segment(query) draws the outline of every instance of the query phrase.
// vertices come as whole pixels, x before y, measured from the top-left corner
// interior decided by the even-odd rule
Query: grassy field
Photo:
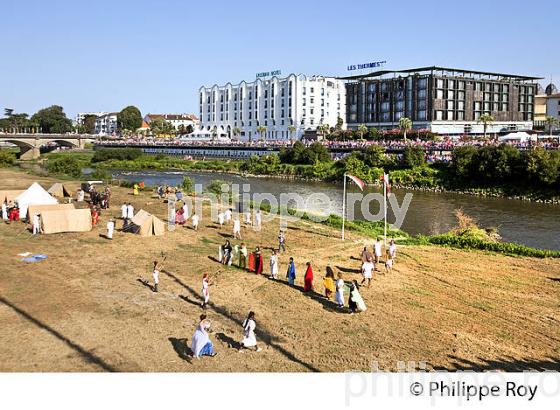
[[[518,371],[528,369],[560,369],[560,262],[556,259],[513,257],[473,251],[468,252],[433,246],[400,246],[393,274],[376,276],[371,289],[361,289],[368,311],[352,316],[323,298],[321,278],[328,264],[348,279],[359,279],[359,252],[367,239],[354,231],[341,243],[338,230],[304,221],[290,225],[287,234],[288,251],[280,256],[281,281],[275,281],[231,267],[215,274],[221,267],[215,260],[218,245],[230,236],[231,226],[221,229],[210,221],[208,208],[198,232],[182,227],[161,237],[148,238],[117,232],[112,242],[103,238],[107,218],[118,215],[122,201],[132,202],[136,210],[145,209],[164,219],[167,205],[147,192],[134,198],[129,189],[114,188],[113,207],[102,215],[101,223],[88,233],[74,233],[32,237],[21,223],[0,224],[0,264],[5,267],[0,278],[0,342],[0,371],[87,371],[260,372],[369,370],[376,361],[381,370],[397,370],[401,361],[425,362],[428,369],[461,369]],[[219,354],[216,358],[190,359],[185,353],[200,313],[201,276],[205,272],[212,274],[211,301],[207,313],[212,322],[211,338]],[[258,336],[263,352],[238,354],[236,347],[243,334],[240,324],[250,309],[256,312]],[[245,227],[242,232],[250,250],[258,245],[265,248],[265,272],[270,248],[276,244],[278,221],[268,222],[259,233]],[[47,188],[56,179],[0,169],[0,189],[24,189],[35,179]],[[151,261],[163,252],[169,256],[160,279],[160,293],[153,293],[142,281],[150,278]],[[316,294],[302,294],[304,263],[309,259],[315,267]],[[287,285],[283,278],[289,256],[295,257],[298,277],[295,288]],[[30,264],[19,261],[21,252],[46,253],[48,260]],[[74,190],[79,183],[66,182]]]

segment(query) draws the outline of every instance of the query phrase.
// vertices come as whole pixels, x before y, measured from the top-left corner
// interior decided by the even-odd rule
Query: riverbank
[[[372,238],[357,231],[348,231],[346,242],[340,241],[338,229],[304,220],[288,224],[287,237],[288,252],[280,254],[280,280],[275,281],[216,263],[217,247],[230,236],[231,225],[221,228],[209,219],[209,208],[205,205],[200,231],[179,227],[161,237],[143,238],[117,231],[112,242],[102,238],[108,218],[119,216],[121,203],[126,201],[165,220],[168,206],[148,191],[133,197],[129,188],[113,187],[113,207],[102,213],[100,223],[90,233],[31,236],[25,233],[23,224],[0,225],[0,263],[8,267],[1,277],[0,342],[4,348],[0,371],[58,371],[281,372],[370,370],[374,362],[383,370],[398,370],[399,360],[425,362],[428,370],[560,370],[558,343],[560,332],[557,300],[560,269],[556,259],[537,259],[422,245],[399,245],[394,272],[385,275],[375,274],[372,288],[360,288],[368,310],[351,316],[320,296],[324,290],[320,279],[329,264],[347,280],[359,279],[359,253],[365,242],[371,246]],[[200,310],[200,281],[203,272],[209,272],[213,283],[207,314],[212,323],[211,337],[219,356],[191,361],[186,355]],[[241,322],[250,309],[257,313],[257,336],[263,352],[241,355],[235,350],[242,335]],[[260,244],[268,259],[270,246],[276,245],[279,220],[265,223],[260,233],[243,226],[242,235],[251,250]],[[0,171],[0,188],[11,189],[25,188],[35,180],[47,187],[59,178],[31,175],[18,171],[4,169]],[[153,293],[141,280],[151,280],[150,263],[164,252],[168,257],[160,277],[159,293]],[[316,293],[301,293],[305,261],[314,263]],[[289,256],[294,256],[297,269],[296,287],[288,287],[283,276]],[[33,264],[19,262],[18,252],[46,253],[49,259]],[[65,182],[72,192],[79,186],[79,180]]]
[[[221,160],[184,160],[176,157],[142,155],[134,159],[127,160],[119,159],[109,159],[98,162],[92,162],[93,155],[74,152],[68,153],[48,154],[47,160],[62,160],[71,157],[78,159],[73,167],[93,167],[98,171],[96,176],[109,178],[108,172],[115,169],[129,171],[200,171],[222,173],[259,178],[276,178],[280,180],[325,182],[341,184],[343,172],[358,176],[370,186],[380,186],[379,179],[385,170],[377,167],[367,167],[356,158],[343,165],[341,161],[329,163],[317,163],[313,165],[297,165],[281,163],[276,155],[243,161]],[[519,185],[487,187],[458,187],[457,182],[450,176],[447,166],[437,165],[423,165],[411,168],[397,169],[390,172],[392,187],[396,188],[428,192],[441,192],[492,198],[499,198],[560,205],[560,191],[549,188],[528,187]]]

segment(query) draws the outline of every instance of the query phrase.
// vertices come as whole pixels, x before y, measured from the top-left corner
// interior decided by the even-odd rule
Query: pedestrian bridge
[[[20,148],[20,159],[27,160],[37,159],[40,155],[40,147],[49,143],[54,142],[62,146],[84,149],[86,143],[91,143],[95,141],[95,136],[88,134],[22,134],[24,133],[18,134],[0,133],[0,142],[14,144]]]

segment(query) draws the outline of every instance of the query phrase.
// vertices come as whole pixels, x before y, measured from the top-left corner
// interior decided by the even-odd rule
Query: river
[[[436,234],[443,233],[456,226],[455,210],[460,208],[468,215],[474,218],[480,226],[486,228],[495,227],[504,241],[517,243],[541,249],[560,250],[560,209],[558,205],[536,203],[500,198],[486,198],[461,194],[414,191],[397,189],[393,191],[400,206],[406,193],[412,194],[412,199],[401,228],[412,235],[421,234]],[[270,178],[245,177],[237,175],[200,172],[170,172],[148,171],[137,172],[113,171],[113,177],[131,181],[143,181],[148,185],[168,184],[173,186],[180,185],[183,175],[193,178],[196,184],[200,184],[204,187],[212,180],[218,179],[237,184],[250,184],[250,193],[271,193],[277,197],[282,193],[296,193],[307,199],[312,193],[325,193],[330,200],[330,208],[318,204],[308,203],[307,210],[341,214],[342,206],[343,186],[316,182],[292,181]],[[369,203],[369,211],[375,215],[381,206],[377,200]],[[355,219],[364,219],[358,202],[355,207]],[[348,183],[348,193],[359,193],[359,189],[354,184]],[[366,187],[363,194],[381,192],[378,188]],[[388,219],[391,224],[395,221],[394,215],[389,207]]]

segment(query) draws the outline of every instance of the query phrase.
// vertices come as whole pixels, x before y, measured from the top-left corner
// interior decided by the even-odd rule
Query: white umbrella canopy
[[[522,142],[529,141],[534,141],[538,140],[536,134],[530,134],[526,132],[522,131],[518,132],[514,132],[509,134],[507,134],[498,138],[499,141],[518,141]]]

